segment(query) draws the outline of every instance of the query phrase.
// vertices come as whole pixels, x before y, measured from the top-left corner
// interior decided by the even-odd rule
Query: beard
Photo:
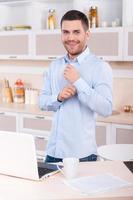
[[[70,57],[75,57],[82,53],[84,51],[85,47],[84,45],[83,45],[79,42],[72,43],[70,42],[64,42],[63,44],[65,48],[68,53],[68,55],[72,56]]]

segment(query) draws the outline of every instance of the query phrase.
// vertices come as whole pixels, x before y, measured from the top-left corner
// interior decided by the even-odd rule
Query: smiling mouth
[[[74,47],[78,44],[76,43],[66,43],[67,46]]]

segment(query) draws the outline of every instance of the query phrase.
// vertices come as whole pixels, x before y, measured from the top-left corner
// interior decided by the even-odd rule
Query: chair
[[[111,144],[109,145],[105,145],[98,147],[98,155],[100,160],[113,160],[128,161],[133,160],[133,144]]]

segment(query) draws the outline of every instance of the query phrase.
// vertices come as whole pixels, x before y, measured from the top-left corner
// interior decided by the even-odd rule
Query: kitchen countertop
[[[125,124],[133,125],[133,113],[119,112],[119,114],[112,114],[111,116],[107,117],[98,116],[98,121],[101,122],[110,123]]]
[[[38,105],[31,105],[25,104],[9,103],[4,103],[0,102],[0,112],[12,112],[19,113],[28,114],[43,115],[52,116],[52,112],[47,111],[43,111],[39,109]]]
[[[13,103],[7,104],[9,103],[4,103],[0,102],[0,112],[11,112],[27,114],[42,115],[47,116],[51,116],[52,118],[53,113],[48,111],[43,111],[39,109],[38,105],[34,105],[18,104]],[[133,125],[133,113],[127,113],[123,112],[113,111],[112,115],[108,117],[106,117],[98,116],[97,121],[100,122],[109,123],[126,124]]]

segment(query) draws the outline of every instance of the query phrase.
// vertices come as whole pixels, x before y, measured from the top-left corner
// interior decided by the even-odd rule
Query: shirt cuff
[[[57,97],[58,99],[58,95],[53,95],[52,98],[52,102],[53,102],[55,106],[60,106],[63,102],[58,100]]]

